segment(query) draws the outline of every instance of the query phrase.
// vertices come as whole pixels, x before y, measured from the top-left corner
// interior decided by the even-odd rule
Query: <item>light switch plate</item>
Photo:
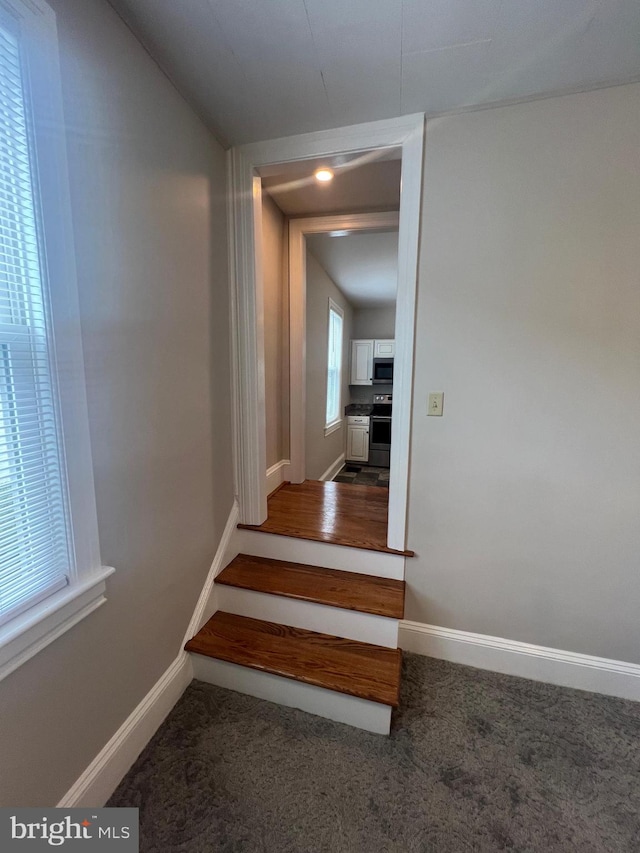
[[[431,392],[428,397],[428,416],[442,416],[443,412],[443,399],[444,395],[443,392]]]

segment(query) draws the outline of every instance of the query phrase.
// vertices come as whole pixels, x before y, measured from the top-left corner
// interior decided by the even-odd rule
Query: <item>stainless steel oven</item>
[[[370,419],[369,452],[369,465],[388,468],[390,464],[390,455],[392,424],[392,395],[374,395],[374,402],[373,409]]]

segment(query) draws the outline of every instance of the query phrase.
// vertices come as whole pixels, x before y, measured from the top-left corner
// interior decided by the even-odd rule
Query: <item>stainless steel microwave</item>
[[[375,358],[373,361],[373,373],[372,380],[373,384],[384,384],[389,385],[393,384],[393,374],[394,358]]]

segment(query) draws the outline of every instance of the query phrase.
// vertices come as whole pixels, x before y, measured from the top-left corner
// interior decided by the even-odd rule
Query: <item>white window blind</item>
[[[342,357],[342,334],[343,318],[338,306],[330,300],[329,305],[327,386],[326,427],[340,420],[340,396]]]
[[[52,352],[45,263],[39,237],[37,178],[33,153],[26,88],[18,32],[3,14],[0,18],[0,625],[68,584],[71,570],[66,492],[58,424],[56,388],[52,368]]]

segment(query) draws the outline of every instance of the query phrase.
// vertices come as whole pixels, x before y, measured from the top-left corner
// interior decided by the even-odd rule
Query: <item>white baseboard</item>
[[[322,475],[319,479],[321,481],[329,481],[333,479],[343,466],[345,462],[345,453],[342,453],[329,467]]]
[[[59,807],[102,807],[181,696],[193,677],[192,661],[190,655],[181,650],[178,656],[154,686],[129,716],[58,804]],[[214,579],[231,558],[237,554],[234,544],[239,516],[238,504],[234,501],[209,572],[182,645],[195,634],[206,620],[216,609],[214,598]]]
[[[267,495],[271,494],[279,486],[286,481],[291,460],[283,459],[268,468],[266,472],[266,477]]]
[[[145,697],[129,716],[57,805],[62,808],[85,807],[102,807],[106,802],[179,699],[191,681],[193,675],[191,659],[187,653],[182,652],[175,660]]]
[[[184,638],[183,646],[194,636],[218,608],[215,598],[217,590],[214,585],[215,578],[238,552],[236,545],[237,533],[237,525],[239,521],[239,507],[237,501],[234,501],[221,538],[195,609]]]
[[[400,621],[399,644],[403,650],[474,667],[622,698],[640,701],[640,665],[560,650],[511,640],[408,621]]]

